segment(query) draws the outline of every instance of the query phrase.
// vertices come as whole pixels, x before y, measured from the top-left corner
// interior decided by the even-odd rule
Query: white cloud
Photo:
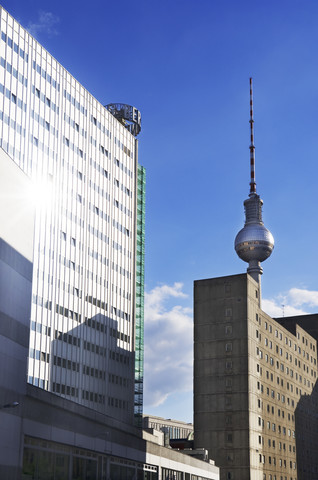
[[[312,307],[317,307],[318,305],[318,291],[311,291],[304,289],[292,288],[289,292],[289,296],[291,300],[295,306],[306,304]]]
[[[169,395],[178,392],[187,392],[192,390],[193,360],[193,330],[192,309],[178,305],[171,305],[171,300],[186,299],[187,295],[182,292],[183,284],[176,283],[172,286],[164,285],[156,287],[145,295],[145,370],[144,374],[145,380],[144,402],[146,406],[157,406],[165,402]]]
[[[262,310],[272,317],[292,316],[308,314],[303,310],[284,303],[279,302],[279,300],[275,299],[270,300],[266,299],[262,299]]]
[[[36,37],[39,33],[44,32],[51,36],[57,35],[58,33],[56,26],[60,21],[59,17],[50,12],[39,11],[38,16],[38,20],[35,22],[30,22],[27,27],[30,34]]]
[[[279,295],[272,299],[262,299],[262,309],[268,314],[273,317],[290,316],[302,315],[312,313],[310,310],[314,307],[318,307],[318,291],[311,291],[306,289],[292,288],[286,293]]]

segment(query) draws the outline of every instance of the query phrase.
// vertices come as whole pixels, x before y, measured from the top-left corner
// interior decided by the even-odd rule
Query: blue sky
[[[318,2],[309,0],[252,0],[141,0],[134,2],[125,0],[83,1],[12,0],[3,2],[3,6],[37,37],[39,42],[102,103],[122,102],[136,106],[142,112],[142,132],[140,136],[140,161],[147,169],[145,377],[145,412],[192,422],[192,280],[244,272],[247,266],[236,257],[233,247],[234,237],[244,223],[243,202],[249,192],[249,77],[253,76],[257,191],[264,200],[263,219],[275,237],[275,249],[271,258],[263,264],[263,308],[271,315],[282,315],[282,303],[286,314],[318,311],[317,260],[318,225],[317,221],[318,131]]]

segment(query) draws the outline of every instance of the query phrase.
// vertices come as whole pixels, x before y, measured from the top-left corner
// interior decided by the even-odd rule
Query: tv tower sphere
[[[249,263],[248,272],[255,280],[259,282],[260,276],[263,272],[260,263],[266,260],[272,253],[274,246],[274,239],[270,231],[264,225],[262,218],[262,208],[263,202],[260,197],[256,192],[255,173],[255,152],[253,126],[254,121],[253,118],[252,80],[252,79],[250,79],[250,118],[251,134],[250,157],[251,177],[249,198],[244,201],[245,215],[245,226],[240,230],[235,239],[235,250],[238,256],[244,261]]]

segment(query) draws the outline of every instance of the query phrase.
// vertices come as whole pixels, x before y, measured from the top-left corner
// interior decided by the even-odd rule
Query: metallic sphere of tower
[[[252,194],[244,203],[246,220],[243,229],[240,230],[235,239],[235,248],[236,252],[241,259],[246,262],[264,262],[271,254],[274,247],[274,239],[271,233],[264,225],[262,219],[262,206],[263,202],[257,194]]]
[[[235,239],[235,250],[238,256],[244,261],[249,263],[248,271],[256,281],[259,281],[259,277],[262,273],[262,269],[259,263],[266,260],[272,253],[274,246],[274,239],[270,231],[264,225],[262,218],[262,208],[263,202],[256,192],[255,173],[255,151],[253,125],[254,121],[253,116],[252,81],[250,78],[250,118],[251,134],[250,157],[251,178],[249,198],[244,202],[245,214],[245,226],[240,230]]]

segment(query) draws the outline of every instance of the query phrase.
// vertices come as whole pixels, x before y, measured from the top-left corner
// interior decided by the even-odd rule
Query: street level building
[[[185,439],[192,435],[193,431],[193,424],[180,421],[172,419],[167,419],[160,417],[148,415],[143,414],[143,429],[152,429],[163,432],[169,439]]]

